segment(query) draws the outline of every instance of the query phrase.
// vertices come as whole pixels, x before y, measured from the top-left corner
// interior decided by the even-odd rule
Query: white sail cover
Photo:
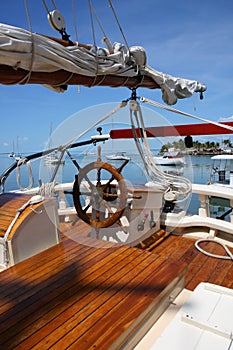
[[[41,35],[33,33],[23,29],[4,24],[0,24],[0,64],[10,66],[16,69],[21,68],[28,71],[35,72],[54,72],[62,69],[75,74],[79,74],[87,76],[106,75],[118,75],[128,77],[133,77],[139,74],[148,76],[156,82],[161,87],[164,102],[170,105],[175,104],[178,98],[183,98],[190,97],[194,92],[201,91],[205,91],[205,85],[196,81],[173,77],[169,75],[157,71],[146,65],[146,60],[145,53],[141,47],[133,47],[128,51],[122,44],[114,43],[114,52],[110,54],[107,49],[93,47],[89,50],[83,47],[75,46],[64,47],[59,43]]]

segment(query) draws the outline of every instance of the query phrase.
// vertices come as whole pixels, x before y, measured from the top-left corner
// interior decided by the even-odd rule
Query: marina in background
[[[211,156],[208,155],[204,156],[197,156],[191,155],[187,157],[190,159],[181,167],[172,166],[166,167],[167,166],[161,167],[162,170],[185,176],[194,183],[207,184],[210,179],[211,165]],[[123,176],[130,181],[137,183],[142,183],[146,181],[145,174],[140,156],[136,154],[127,153],[131,160],[123,170]],[[54,170],[54,165],[45,165],[43,159],[31,163],[34,175],[42,174],[44,169],[50,176]],[[61,169],[63,173],[59,175],[66,177],[61,179],[64,182],[73,182],[75,170],[69,159],[66,159],[65,165]],[[12,164],[13,161],[5,154],[0,154],[0,171],[1,173]],[[86,156],[81,153],[75,155],[78,161],[84,165],[95,160],[97,155],[93,154]],[[8,179],[6,186],[6,191],[18,188],[15,171],[13,172]],[[199,202],[197,195],[193,194],[188,210],[191,214],[197,213]],[[27,167],[21,167],[21,178],[22,186],[27,187],[28,183],[28,171]],[[111,160],[111,164],[115,165],[119,165],[118,161]],[[35,185],[38,185],[39,178],[34,178]],[[40,172],[37,168],[41,168]]]

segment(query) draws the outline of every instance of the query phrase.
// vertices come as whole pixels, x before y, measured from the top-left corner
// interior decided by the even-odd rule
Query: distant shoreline
[[[216,155],[233,154],[231,151],[229,152],[218,150],[212,149],[214,150],[189,150],[184,152],[184,154],[186,154],[196,156],[203,156],[207,155],[212,156]]]

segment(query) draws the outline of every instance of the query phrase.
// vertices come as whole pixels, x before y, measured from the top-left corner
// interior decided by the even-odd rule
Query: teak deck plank
[[[47,303],[50,305],[46,308],[46,312],[47,313],[43,314],[43,309],[39,310],[36,314],[37,328],[42,327],[40,319],[44,317],[49,318],[50,322],[62,313],[62,319],[58,318],[61,326],[63,327],[64,323],[64,318],[68,318],[72,316],[72,307],[74,308],[73,304],[78,302],[79,308],[83,300],[79,301],[79,291],[82,287],[82,293],[81,295],[84,300],[84,306],[88,302],[83,298],[86,296],[89,303],[90,299],[90,295],[88,295],[92,289],[92,284],[95,279],[94,271],[100,267],[93,265],[93,268],[89,268],[88,264],[85,267],[89,275],[85,276],[85,271],[79,271],[79,281],[76,280],[72,274],[69,278],[73,281],[64,280],[63,277],[60,282],[61,286],[57,285],[52,288],[50,292],[47,288],[47,293],[48,291],[50,296],[44,295],[44,300],[40,299],[39,303]],[[36,298],[33,304],[28,305],[27,315],[27,319],[24,320],[24,328],[28,323],[28,329],[24,329],[24,331],[25,337],[31,334],[31,325],[32,321],[31,314],[34,311],[38,309],[38,302]],[[33,338],[35,345],[41,340],[40,335],[43,339],[45,336],[45,332],[43,328],[42,328],[42,332],[37,332],[36,337],[34,334]],[[104,265],[102,269],[102,273],[104,273],[104,267],[106,269],[110,267],[105,267],[105,261],[100,256],[101,261]],[[90,286],[83,286],[83,282],[87,283],[90,279]],[[52,330],[52,325],[51,323],[49,328],[47,329],[50,334]],[[63,296],[66,301],[66,304],[62,304]],[[55,329],[60,325],[55,322]],[[29,346],[26,340],[24,346]],[[30,347],[32,344],[32,339],[30,339]],[[56,286],[56,288],[53,292],[53,290]],[[19,331],[19,328],[16,330]],[[43,294],[41,297],[43,298]],[[59,298],[57,299],[57,295]],[[4,333],[2,336],[4,337]],[[35,332],[35,326],[34,329]]]
[[[47,349],[51,347],[55,349],[70,348],[88,350],[95,347],[108,350],[111,345],[117,350],[134,331],[138,330],[139,325],[158,307],[163,297],[170,293],[175,284],[182,280],[187,264],[171,261],[166,257],[153,254],[134,248],[86,238],[85,245],[68,239],[57,245],[2,272],[0,286],[0,308],[1,312],[0,345],[1,349]]]
[[[198,283],[206,281],[207,282],[220,285],[231,288],[233,287],[233,272],[231,260],[225,260],[208,257],[197,250],[194,244],[196,240],[185,236],[173,235],[172,234],[168,236],[152,249],[150,251],[157,254],[171,259],[177,261],[185,262],[188,266],[185,278],[185,287],[190,290],[194,290]],[[220,245],[209,243],[202,243],[201,247],[208,250],[208,251],[219,255],[223,255],[226,253]],[[82,222],[78,222],[79,227],[81,225],[84,236],[87,235],[88,227]],[[77,231],[77,227],[74,226],[73,232]],[[229,249],[233,252],[233,248]]]
[[[140,282],[142,278],[141,274],[143,270],[145,274],[143,278],[149,273],[148,269],[145,270],[139,263],[139,259],[133,259],[131,262],[133,270],[132,270],[122,276],[122,267],[121,265],[119,271],[113,271],[110,278],[106,280],[107,275],[103,274],[101,278],[98,278],[98,287],[91,290],[91,297],[88,293],[85,298],[78,301],[78,306],[75,301],[72,308],[67,309],[67,313],[63,313],[62,317],[65,316],[66,322],[60,316],[53,320],[53,325],[54,331],[49,333],[47,337],[43,339],[41,343],[36,344],[35,349],[41,349],[45,341],[47,345],[51,345],[60,340],[56,345],[60,349],[65,348],[69,342],[71,343],[76,341],[77,337],[84,336],[77,348],[79,348],[84,341],[86,345],[90,343],[89,338],[94,333],[95,342],[99,326],[95,331],[91,333],[91,329],[93,322],[95,323],[114,307],[119,306],[119,303],[131,289],[135,287],[135,284],[131,285],[129,281],[132,281],[132,271],[134,271],[135,277],[135,283]],[[107,338],[109,335],[109,331],[104,323],[103,329],[101,333],[105,330],[105,334],[108,330]],[[120,308],[120,317],[122,317],[122,310],[128,311],[128,307],[126,308]],[[122,288],[127,284],[128,288]],[[89,349],[90,345],[86,348]]]
[[[185,288],[193,291],[200,282],[207,282],[221,285],[225,287],[232,288],[233,284],[233,277],[232,260],[225,260],[209,257],[199,252],[195,247],[195,240],[184,236],[180,236],[170,235],[158,246],[153,249],[151,253],[156,253],[187,264],[187,271],[185,277]],[[214,254],[221,255],[226,255],[224,250],[220,245],[210,242],[201,243],[201,247]],[[229,249],[233,252],[232,248]]]
[[[24,277],[30,285],[26,288],[23,283],[22,287],[21,285],[20,291],[16,283],[16,288],[12,288],[15,290],[9,295],[4,296],[11,299],[17,298],[17,302],[18,304],[14,307],[14,311],[16,314],[21,311],[20,308],[21,304],[19,304],[31,295],[30,304],[32,304],[32,307],[35,307],[34,300],[37,300],[36,295],[34,299],[33,296],[43,288],[40,294],[43,298],[43,290],[45,291],[45,297],[48,299],[47,293],[48,289],[52,292],[54,287],[58,288],[61,283],[61,287],[64,288],[66,280],[70,279],[74,271],[81,273],[82,269],[81,263],[77,262],[81,266],[78,266],[78,272],[75,256],[73,260],[72,258],[69,265],[65,267],[58,264],[57,266],[51,267],[48,273],[47,268],[40,272],[39,278],[37,274],[36,274],[29,279],[25,273]],[[85,262],[85,267],[87,267],[94,265],[96,261],[96,257],[93,253],[93,255],[87,253],[87,257],[80,253],[79,255],[79,259],[83,259]],[[97,260],[101,259],[105,261],[104,259],[108,252],[103,251],[99,251],[97,256]],[[6,303],[2,306],[0,306],[0,311],[2,312],[9,307]],[[30,311],[29,308],[30,305],[28,304],[28,312]],[[25,291],[28,293],[25,296]],[[24,307],[25,303],[21,306]],[[59,277],[59,282],[57,281]]]
[[[120,338],[121,333],[126,324],[129,325],[135,319],[139,309],[140,309],[142,317],[145,310],[145,305],[148,305],[148,299],[150,299],[150,303],[155,303],[154,298],[155,291],[154,290],[154,285],[153,278],[151,278],[152,273],[148,273],[150,274],[144,276],[145,278],[146,288],[142,287],[141,293],[139,294],[133,283],[132,289],[126,294],[121,299],[115,300],[115,305],[107,314],[103,314],[102,318],[96,322],[96,329],[95,334],[85,334],[79,339],[73,343],[71,349],[75,349],[80,348],[83,341],[85,340],[86,345],[90,348],[94,341],[95,347],[98,349],[106,348],[110,348],[111,344],[111,340],[114,332],[114,336],[118,336]],[[173,273],[172,271],[168,272],[166,268],[162,266],[158,272],[157,277],[160,282],[160,285],[157,290],[158,296],[161,291],[167,284],[170,279]],[[113,330],[112,323],[119,324],[117,328]],[[123,309],[128,311],[122,314],[123,313],[118,311]],[[156,301],[157,305],[162,301],[158,298]],[[108,334],[103,330],[107,327],[108,329]],[[136,277],[135,282],[140,283]],[[64,343],[60,342],[59,345]]]

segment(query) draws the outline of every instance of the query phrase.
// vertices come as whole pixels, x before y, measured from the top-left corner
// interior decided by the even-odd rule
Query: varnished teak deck
[[[226,260],[210,257],[199,252],[195,246],[195,240],[181,236],[170,235],[163,243],[151,251],[162,256],[167,257],[173,260],[187,265],[187,271],[185,275],[185,288],[193,291],[200,282],[207,282],[220,285],[229,288],[233,288],[233,275],[232,260]],[[226,255],[225,250],[219,245],[213,242],[203,242],[200,246],[208,252],[218,255]],[[231,251],[233,254],[233,249],[229,248]]]
[[[220,285],[229,288],[233,288],[233,275],[232,260],[225,260],[209,257],[199,252],[195,247],[195,239],[188,238],[187,236],[179,236],[171,234],[161,241],[161,243],[156,245],[154,249],[150,249],[150,252],[170,259],[177,262],[185,263],[187,267],[187,271],[185,275],[185,282],[184,287],[192,291],[193,291],[200,282],[207,282]],[[72,225],[68,226],[68,231],[64,230],[65,233],[71,236],[75,235],[79,232],[78,236],[81,240],[80,233],[81,231],[84,241],[90,232],[90,228],[80,220],[77,224],[78,227]],[[218,244],[210,242],[205,242],[201,244],[202,248],[213,254],[222,255],[226,255],[225,250]],[[233,254],[233,249],[228,247],[231,251]]]
[[[1,321],[0,336],[0,349],[46,349],[51,347],[55,349],[118,349],[125,344],[156,309],[161,306],[162,300],[165,296],[168,298],[176,284],[182,280],[185,264],[176,263],[164,257],[134,248],[123,246],[118,246],[91,239],[85,238],[85,245],[66,238],[62,243],[15,266],[1,273],[0,302]]]
[[[47,250],[1,273],[0,294],[0,311],[1,315],[0,342],[0,349],[64,349],[64,348],[85,350],[94,349],[120,349],[131,340],[130,350],[134,341],[138,340],[145,330],[137,338],[133,337],[146,322],[154,312],[158,316],[163,299],[166,305],[175,285],[181,282],[185,273],[185,287],[192,290],[201,282],[206,281],[233,288],[233,270],[231,261],[210,258],[198,252],[194,246],[194,241],[188,238],[171,235],[153,250],[149,252],[134,248],[116,245],[87,237],[89,227],[82,222],[78,222],[78,227],[70,225],[62,243]],[[223,254],[221,248],[207,243],[206,248],[218,254]]]

